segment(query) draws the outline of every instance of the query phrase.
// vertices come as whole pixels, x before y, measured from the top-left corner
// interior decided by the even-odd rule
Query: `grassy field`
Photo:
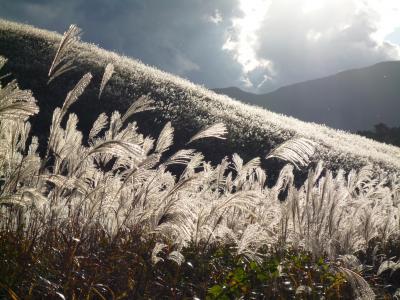
[[[23,299],[216,299],[368,299],[397,297],[400,292],[400,178],[395,167],[398,162],[395,158],[384,160],[384,155],[363,157],[355,151],[336,157],[339,146],[308,142],[290,136],[307,137],[315,141],[330,132],[334,140],[357,137],[301,122],[244,105],[138,63],[81,43],[75,50],[77,68],[46,83],[58,70],[51,68],[57,60],[58,36],[3,22],[9,41],[13,31],[15,42],[1,47],[22,51],[20,43],[40,42],[37,49],[48,49],[42,61],[21,56],[0,60],[0,76],[11,70],[38,71],[38,76],[22,74],[25,86],[40,86],[43,91],[35,93],[7,79],[0,87],[0,244],[0,298]],[[308,171],[305,182],[299,186],[295,185],[294,165],[289,163],[280,169],[273,185],[266,184],[270,171],[262,169],[260,158],[247,159],[231,152],[257,142],[258,135],[246,136],[247,130],[234,127],[239,120],[251,130],[271,130],[271,142],[264,135],[265,143],[279,145],[273,154],[282,160],[304,165]],[[122,86],[128,82],[136,84],[138,92],[148,89],[154,101],[147,97],[123,104],[129,107],[123,111],[116,99],[122,99]],[[42,108],[53,111],[45,118],[44,150],[39,152],[39,140],[31,135],[30,123]],[[212,152],[216,147],[227,156],[215,164],[208,162],[203,154],[191,147],[201,142]],[[289,120],[310,129],[322,129],[321,133],[304,135],[277,127],[278,121],[288,126]],[[153,124],[154,120],[138,124],[131,119],[157,117],[160,134],[143,135],[140,126]],[[89,122],[87,108],[94,115],[104,101],[111,107],[95,116],[83,135],[77,124]],[[320,162],[311,168],[307,161],[315,146],[321,156],[326,151],[328,163]],[[359,143],[397,153],[395,148],[358,137]],[[115,64],[115,73],[108,82],[103,72],[108,62]],[[64,94],[48,104],[38,96]],[[374,162],[393,172],[379,173],[373,164],[361,165]],[[97,76],[89,67],[95,67],[95,53],[99,54]],[[359,166],[359,171],[345,172],[347,168]],[[264,121],[265,116],[273,117],[274,123]],[[329,169],[335,157],[335,172]],[[121,111],[110,112],[115,104]],[[259,127],[250,127],[257,119]],[[195,110],[183,109],[190,104]],[[101,86],[104,94],[99,99]],[[247,156],[253,155],[250,147]]]
[[[217,122],[223,122],[228,127],[228,138],[226,142],[214,144],[211,152],[209,146],[198,145],[207,158],[217,162],[227,154],[237,153],[247,160],[257,156],[263,158],[272,149],[281,143],[295,136],[308,138],[316,142],[319,146],[313,161],[324,160],[329,169],[358,169],[368,164],[373,164],[390,171],[398,171],[400,167],[400,151],[398,147],[382,144],[363,137],[331,129],[321,125],[302,122],[293,118],[277,114],[257,107],[246,105],[225,96],[219,95],[186,80],[145,65],[136,60],[121,56],[87,43],[78,43],[72,50],[75,69],[56,79],[47,87],[47,73],[60,38],[60,34],[2,20],[0,24],[0,53],[11,60],[6,67],[19,81],[22,87],[31,89],[39,100],[41,111],[33,123],[33,131],[41,141],[45,140],[45,129],[41,124],[47,124],[55,107],[60,104],[65,94],[84,73],[91,71],[94,78],[83,95],[79,105],[71,107],[72,111],[82,115],[78,126],[87,134],[91,124],[100,112],[111,112],[115,109],[122,111],[128,108],[131,102],[142,95],[148,95],[156,101],[156,109],[151,112],[144,113],[136,118],[142,131],[146,134],[157,135],[166,121],[171,121],[179,136],[184,140],[205,126]],[[105,66],[112,61],[115,71],[102,95],[102,101],[97,101],[99,85]],[[178,139],[175,143],[178,148],[183,146]],[[276,167],[272,163],[264,166],[272,169]]]

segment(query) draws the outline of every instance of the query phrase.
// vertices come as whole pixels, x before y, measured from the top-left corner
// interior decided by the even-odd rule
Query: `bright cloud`
[[[239,3],[239,8],[242,13],[240,17],[235,17],[232,21],[232,26],[228,35],[228,37],[223,47],[223,49],[233,53],[235,60],[241,64],[243,71],[242,80],[246,87],[252,87],[253,84],[249,78],[249,73],[260,68],[264,69],[270,73],[273,71],[272,62],[258,56],[256,51],[258,46],[258,31],[267,14],[270,1],[268,0],[241,0]]]
[[[379,41],[382,41],[400,25],[400,1],[396,0],[369,0],[367,1],[359,1],[359,11],[365,11],[371,15],[371,17],[374,17],[374,21],[376,26],[376,32],[371,36]]]
[[[302,8],[303,13],[311,13],[316,11],[322,8],[323,4],[323,0],[305,0],[303,5]]]
[[[232,18],[232,26],[229,30],[223,49],[229,51],[233,57],[242,67],[242,73],[241,77],[244,87],[262,90],[268,90],[277,85],[282,85],[328,75],[346,69],[365,66],[384,60],[395,59],[400,59],[400,47],[385,40],[387,36],[400,26],[400,1],[395,0],[246,0],[241,0],[238,5],[242,14]]]

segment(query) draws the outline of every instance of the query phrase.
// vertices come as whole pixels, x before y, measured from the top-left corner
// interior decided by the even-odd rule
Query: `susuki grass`
[[[186,146],[173,154],[169,151],[178,137],[172,123],[166,122],[158,138],[139,134],[136,122],[129,122],[131,116],[153,108],[158,104],[146,96],[135,101],[125,113],[99,114],[86,140],[77,127],[79,117],[68,110],[79,99],[94,78],[88,71],[66,95],[64,103],[54,110],[52,121],[48,126],[48,144],[44,155],[38,155],[38,139],[30,136],[29,117],[38,113],[38,106],[30,91],[20,89],[14,80],[0,88],[0,262],[0,295],[14,299],[25,298],[88,299],[182,298],[189,297],[227,299],[241,297],[256,299],[319,298],[370,299],[395,293],[399,268],[400,204],[400,179],[396,173],[378,172],[370,165],[348,173],[342,170],[333,173],[320,162],[315,169],[310,169],[306,180],[300,188],[294,185],[294,166],[306,165],[318,145],[303,138],[291,140],[275,149],[270,155],[292,162],[282,169],[276,182],[271,188],[266,183],[268,173],[260,167],[260,157],[245,161],[237,154],[224,158],[217,166],[207,162],[201,153],[191,148],[192,143],[200,139],[212,139],[215,143],[230,136],[224,123],[214,122],[179,144]],[[105,87],[119,71],[109,66],[98,90],[105,91]]]

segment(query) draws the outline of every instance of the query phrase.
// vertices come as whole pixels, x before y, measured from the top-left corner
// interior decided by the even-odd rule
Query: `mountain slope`
[[[390,61],[379,63],[369,67],[345,71],[332,76],[286,86],[268,94],[258,95],[241,91],[235,88],[219,89],[215,91],[246,102],[264,107],[273,111],[295,117],[304,121],[320,123],[339,129],[353,131],[369,129],[374,125],[382,122],[391,126],[396,126],[400,125],[399,113],[400,109],[400,61]]]
[[[156,101],[156,107],[154,111],[136,116],[140,129],[157,137],[160,130],[167,120],[171,120],[176,130],[175,145],[179,148],[184,146],[190,136],[205,126],[222,121],[227,125],[229,133],[225,142],[211,140],[198,146],[208,159],[217,160],[224,156],[236,152],[247,160],[256,156],[264,157],[269,151],[284,141],[296,136],[302,136],[316,141],[318,145],[316,160],[323,159],[328,167],[335,169],[341,167],[345,169],[358,168],[369,163],[377,164],[389,170],[400,170],[400,148],[379,143],[368,139],[311,123],[307,123],[235,101],[225,96],[220,95],[188,81],[145,65],[135,60],[127,58],[86,43],[80,43],[72,50],[75,58],[75,69],[46,85],[47,73],[61,36],[58,34],[25,25],[0,20],[0,54],[8,58],[7,71],[11,72],[23,88],[30,88],[38,100],[41,110],[37,118],[33,120],[33,132],[41,137],[42,142],[46,140],[51,114],[54,108],[61,105],[67,93],[86,72],[92,72],[93,80],[78,101],[70,109],[80,117],[79,126],[86,134],[99,113],[116,110],[125,111],[133,100],[144,94],[148,95]],[[100,101],[97,98],[102,74],[108,62],[115,64],[115,73],[109,82]]]

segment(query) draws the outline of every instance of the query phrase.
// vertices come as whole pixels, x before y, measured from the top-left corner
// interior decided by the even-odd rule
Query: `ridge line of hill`
[[[207,125],[223,121],[227,126],[229,131],[228,140],[224,143],[215,142],[212,146],[203,145],[201,150],[207,155],[216,155],[217,159],[224,155],[236,152],[247,159],[257,156],[262,157],[279,144],[295,136],[300,136],[314,140],[319,144],[316,159],[323,159],[330,168],[358,169],[371,162],[388,170],[398,172],[400,168],[400,148],[376,142],[366,138],[313,123],[308,123],[254,106],[247,105],[194,84],[189,81],[146,65],[136,60],[121,56],[88,43],[80,43],[72,50],[75,57],[76,70],[56,79],[50,92],[44,92],[44,88],[39,81],[47,78],[47,72],[61,35],[26,25],[0,20],[0,54],[10,59],[7,67],[22,86],[31,89],[39,101],[42,115],[33,123],[33,131],[40,135],[44,128],[36,124],[46,120],[56,105],[62,102],[70,87],[86,72],[91,71],[94,76],[94,81],[72,110],[87,114],[87,118],[80,122],[85,133],[99,112],[126,109],[134,99],[143,94],[150,95],[156,102],[156,110],[149,114],[144,114],[139,122],[151,127],[150,132],[155,128],[160,129],[163,122],[171,120],[176,130],[177,147],[181,146],[185,138]],[[97,99],[98,85],[105,66],[109,61],[115,65],[115,72],[99,103]]]

